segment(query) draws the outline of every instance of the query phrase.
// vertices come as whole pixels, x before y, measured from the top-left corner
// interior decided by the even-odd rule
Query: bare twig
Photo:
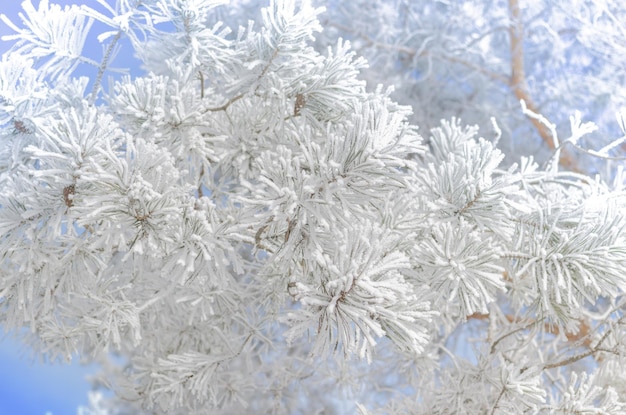
[[[243,93],[236,96],[227,101],[226,103],[218,107],[209,108],[203,109],[202,113],[212,112],[225,111],[230,105],[244,97]]]
[[[200,86],[200,95],[201,99],[204,99],[204,92],[205,94],[204,87],[205,83],[204,82],[204,76],[201,70],[197,73],[199,74]]]
[[[418,57],[428,57],[460,64],[478,72],[493,80],[509,85],[509,79],[507,76],[494,72],[483,66],[478,65],[454,55],[437,55],[428,50],[420,50],[405,46],[389,44],[377,41],[365,34],[358,31],[355,31],[348,27],[340,24],[328,22],[328,25],[353,34],[365,41],[367,45],[381,49],[392,50],[406,55],[411,58]]]
[[[102,61],[99,67],[97,75],[90,96],[89,101],[92,105],[95,101],[101,85],[102,79],[106,70],[114,48],[117,43],[120,39],[123,31],[117,31],[119,32],[115,35],[106,51]]]
[[[224,104],[218,107],[208,108],[205,109],[201,112],[204,114],[208,112],[213,112],[224,111],[231,105],[235,102],[243,98],[245,94],[240,94],[230,99]],[[257,78],[257,82],[262,78],[263,78],[269,69],[274,59],[278,56],[279,48],[277,48],[272,55],[266,65],[263,69],[261,73]],[[258,89],[258,87],[254,90]]]
[[[572,343],[580,341],[583,346],[591,348],[591,339],[589,335],[590,333],[591,327],[588,322],[581,320],[577,333],[567,332],[563,333],[569,342]],[[522,321],[520,318],[510,315],[506,315],[505,317],[509,323],[527,323],[522,326],[518,327],[496,339],[491,346],[491,353],[494,353],[498,344],[506,338],[518,332],[529,329],[535,325],[540,324],[540,322],[533,320],[526,322]],[[559,327],[547,323],[543,323],[544,328],[544,332],[558,336],[562,333]],[[475,313],[466,317],[468,320],[472,319],[479,320],[486,320],[490,318],[490,314]]]
[[[607,329],[596,345],[589,350],[583,353],[552,363],[544,365],[543,368],[545,370],[568,365],[601,351],[615,353],[615,351],[605,349],[601,347],[603,343],[608,337],[609,333],[613,332],[615,326],[619,326],[626,316],[622,316],[615,324],[615,325]]]
[[[202,198],[204,196],[203,193],[202,187],[203,183],[203,177],[205,172],[204,165],[204,163],[201,167],[201,170],[199,176],[198,189],[197,187],[198,194],[198,198]]]
[[[491,415],[494,415],[496,410],[498,407],[499,402],[503,396],[506,390],[506,388],[504,385],[500,392],[492,408]]]

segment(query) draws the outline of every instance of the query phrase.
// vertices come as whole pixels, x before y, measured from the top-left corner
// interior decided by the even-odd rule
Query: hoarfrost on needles
[[[333,410],[366,413],[625,413],[626,385],[622,375],[626,243],[623,168],[614,168],[624,138],[590,148],[586,139],[602,130],[575,111],[568,112],[569,127],[550,121],[556,103],[575,87],[554,86],[564,95],[539,106],[529,98],[545,73],[539,36],[577,67],[602,49],[623,50],[605,24],[626,13],[622,5],[576,1],[589,15],[549,5],[472,1],[460,6],[420,1],[395,5],[360,1],[318,7],[307,2],[274,0],[262,9],[255,1],[165,0],[61,7],[42,0],[37,9],[27,0],[20,24],[1,18],[16,34],[3,39],[16,42],[0,61],[0,321],[5,330],[25,330],[24,341],[48,358],[97,360],[103,368],[93,381],[113,395],[92,394],[84,414],[143,413],[309,413]],[[127,39],[146,70],[112,78],[110,88],[103,87],[121,39]],[[511,151],[512,135],[521,142],[536,136],[551,154],[538,153],[539,162]],[[100,62],[83,57],[86,38],[93,35],[104,45]],[[367,85],[381,67],[398,89]],[[97,68],[94,80],[76,76],[76,67],[87,64]],[[609,85],[609,63],[591,74]],[[588,172],[604,161],[609,175],[594,177]],[[528,25],[528,50],[514,48]],[[475,94],[461,100],[460,78]],[[376,23],[382,27],[379,35],[358,29]],[[413,108],[394,102],[395,97],[412,98]],[[474,24],[448,30],[461,17]],[[466,122],[481,121],[489,111],[483,130]],[[108,27],[94,35],[94,20]],[[581,149],[593,162],[572,156]]]

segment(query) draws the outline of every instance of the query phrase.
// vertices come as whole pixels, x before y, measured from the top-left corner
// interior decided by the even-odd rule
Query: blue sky
[[[90,386],[86,380],[86,376],[95,371],[95,367],[85,368],[74,362],[70,365],[62,364],[46,364],[33,361],[30,350],[23,344],[9,336],[2,336],[4,329],[0,321],[0,373],[4,374],[0,378],[0,415],[42,415],[49,413],[56,415],[76,414],[78,406],[87,405]],[[13,23],[22,26],[18,15],[23,1],[17,0],[0,0],[0,14],[6,14]],[[85,50],[92,59],[99,59],[102,47],[95,38],[99,28],[95,23]],[[88,4],[99,10],[103,10],[95,0],[50,0],[50,2],[62,5],[76,4]],[[0,20],[0,36],[15,33]],[[78,75],[93,75],[95,68],[79,67]],[[11,43],[0,40],[0,55],[9,48]],[[32,0],[33,5],[38,8],[39,0]]]
[[[33,363],[30,350],[21,343],[11,338],[1,338],[0,343],[0,371],[4,374],[0,378],[0,415],[43,415],[47,412],[57,415],[76,414],[76,410],[79,405],[87,405],[90,386],[85,378],[89,372],[93,372],[94,368],[83,367],[76,363],[68,365],[58,363],[54,364]]]

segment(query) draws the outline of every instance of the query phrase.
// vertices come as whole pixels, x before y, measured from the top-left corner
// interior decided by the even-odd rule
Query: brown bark
[[[526,78],[524,66],[523,32],[524,30],[519,3],[519,0],[509,0],[509,12],[511,20],[509,29],[510,37],[511,71],[509,86],[518,100],[524,100],[528,109],[537,114],[541,114],[529,93],[526,84]],[[528,117],[532,124],[539,134],[542,139],[550,149],[555,150],[555,143],[549,128],[538,120],[534,118]],[[564,167],[571,170],[578,170],[574,159],[563,149],[560,154],[559,163]]]

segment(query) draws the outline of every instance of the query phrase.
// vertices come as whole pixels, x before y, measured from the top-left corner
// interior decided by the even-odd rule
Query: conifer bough
[[[626,378],[623,373],[626,246],[624,177],[621,169],[607,182],[559,167],[560,148],[555,132],[552,161],[541,166],[528,156],[507,161],[492,139],[480,137],[478,128],[453,118],[427,131],[410,124],[411,108],[395,103],[383,87],[367,88],[359,73],[368,65],[341,38],[321,53],[313,47],[324,11],[305,2],[271,1],[256,21],[244,21],[247,3],[228,4],[218,0],[119,0],[114,4],[58,6],[42,0],[37,8],[26,0],[21,25],[1,17],[17,34],[4,39],[16,41],[0,62],[0,319],[3,329],[23,333],[23,341],[50,359],[96,361],[102,365],[93,388],[114,392],[106,398],[96,393],[84,414],[335,413],[503,414],[508,413],[626,413]],[[109,79],[117,48],[125,42],[142,62],[144,71]],[[98,63],[82,55],[94,20],[108,29],[97,37],[104,47]],[[573,116],[571,145],[594,128]],[[519,42],[519,5],[513,2],[510,39]],[[529,101],[525,111],[545,128],[545,119]],[[93,78],[75,76],[81,64],[95,67]]]

